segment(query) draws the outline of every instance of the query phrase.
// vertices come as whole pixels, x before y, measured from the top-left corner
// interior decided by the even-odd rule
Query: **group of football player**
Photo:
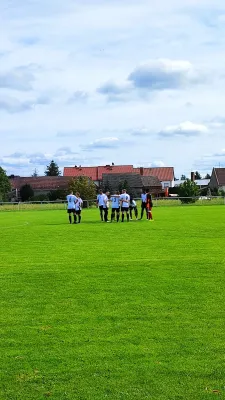
[[[106,222],[120,221],[120,214],[122,214],[121,218],[121,222],[124,222],[125,216],[127,221],[133,220],[133,214],[136,220],[138,220],[138,210],[136,202],[127,192],[124,188],[121,195],[119,191],[117,191],[111,195],[106,190],[105,194],[102,190],[99,190],[99,194],[97,195],[96,206],[99,208],[101,221]],[[67,197],[67,210],[69,217],[69,221],[71,225],[72,222],[76,224],[81,222],[81,214],[83,202],[78,192],[74,195],[72,191]],[[141,215],[140,219],[144,218],[143,217],[144,213],[146,213],[147,220],[152,221],[152,209],[153,205],[152,201],[152,197],[148,190],[143,190],[141,197]],[[110,202],[111,204],[111,216],[109,217]],[[72,220],[72,214],[74,219]]]
[[[104,193],[100,189],[97,199],[96,204],[99,208],[101,221],[107,222],[120,221],[120,212],[122,215],[121,220],[123,223],[126,215],[126,220],[128,221],[133,219],[133,212],[137,221],[138,219],[138,211],[136,201],[127,192],[124,188],[121,195],[118,191],[111,195],[109,192]],[[152,201],[152,197],[148,190],[143,190],[141,197],[142,202],[141,205],[141,215],[140,219],[142,219],[145,211],[146,212],[146,216],[149,221],[153,219],[152,216],[152,209],[153,205]],[[111,215],[110,220],[108,216],[110,206],[111,201]]]

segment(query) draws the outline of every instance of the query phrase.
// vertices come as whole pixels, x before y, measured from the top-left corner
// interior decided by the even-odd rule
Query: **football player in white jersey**
[[[72,219],[71,214],[73,214],[74,218],[74,224],[75,222],[75,206],[77,199],[77,198],[73,193],[73,191],[71,191],[69,195],[68,194],[66,198],[67,200],[67,211],[69,215],[69,220],[70,224],[72,223]]]
[[[147,215],[147,197],[146,190],[143,189],[143,193],[141,195],[141,201],[142,199],[141,208],[141,218],[139,219],[142,219],[143,218],[144,210],[146,211],[146,217]]]
[[[109,201],[109,197],[110,193],[107,191],[104,195],[103,193],[104,199],[103,211],[104,213],[104,221],[106,222],[111,222],[109,221],[108,221],[108,217]]]
[[[130,196],[130,200],[129,211],[131,221],[132,219],[132,211],[134,211],[134,214],[136,218],[137,221],[138,217],[138,211],[137,207],[136,202],[133,198],[134,197]]]
[[[127,222],[129,222],[129,212],[130,198],[129,194],[126,193],[126,189],[124,189],[123,188],[122,193],[120,196],[120,200],[122,215],[122,222],[124,222],[124,214],[126,213],[127,218]]]
[[[77,202],[76,200],[75,207],[75,223],[76,223],[80,223],[81,221],[81,213],[82,209],[83,201],[80,197],[80,193],[78,192],[76,192]],[[77,216],[78,218],[78,222],[77,221]]]
[[[114,195],[112,195],[110,199],[111,201],[112,210],[111,213],[111,221],[112,223],[115,219],[115,215],[116,213],[116,218],[117,222],[119,222],[120,212],[120,194],[118,190]]]
[[[102,222],[103,220],[103,210],[105,203],[104,198],[105,198],[102,190],[99,190],[99,194],[97,196],[96,206],[99,207],[100,212],[100,216]]]

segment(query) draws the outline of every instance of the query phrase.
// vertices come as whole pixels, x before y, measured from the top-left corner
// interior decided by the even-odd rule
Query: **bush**
[[[28,201],[34,196],[34,192],[31,186],[32,185],[27,184],[23,185],[20,189],[20,195],[22,202],[27,201]]]
[[[188,179],[185,181],[179,187],[179,189],[178,194],[182,203],[195,203],[196,199],[195,197],[198,196],[199,191],[197,186],[195,182],[194,182],[189,179]]]
[[[63,200],[65,200],[67,194],[68,194],[66,190],[61,190],[57,189],[59,190],[53,190],[49,192],[48,197],[50,201]]]
[[[179,186],[173,186],[175,187],[170,187],[169,190],[169,194],[178,194],[179,192]]]
[[[73,191],[74,193],[79,192],[82,199],[85,200],[92,200],[96,198],[96,187],[93,181],[90,179],[84,176],[79,176],[81,177],[72,178],[70,182],[69,183],[69,191]],[[83,205],[83,208],[85,208],[85,202]]]
[[[48,194],[38,194],[40,195],[36,195],[31,198],[31,201],[49,201],[49,197]]]

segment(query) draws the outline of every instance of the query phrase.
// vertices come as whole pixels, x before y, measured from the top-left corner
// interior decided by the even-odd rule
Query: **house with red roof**
[[[124,173],[133,173],[133,165],[116,165],[112,164],[112,165],[99,166],[93,167],[84,167],[80,166],[68,167],[64,167],[63,176],[66,177],[73,177],[86,176],[93,180],[96,185],[99,186],[102,184],[103,174]]]
[[[68,190],[68,186],[70,179],[71,178],[60,176],[49,176],[27,177],[22,177],[17,176],[13,177],[10,177],[10,182],[12,190],[11,197],[17,199],[20,197],[20,191],[21,187],[27,184],[31,186],[34,192],[34,195],[47,194],[52,191],[61,190]]]
[[[138,168],[134,168],[134,172],[139,173],[143,176],[153,176],[157,177],[162,185],[162,188],[165,189],[170,187],[174,187],[175,176],[174,173],[174,168],[172,167],[163,167],[147,168],[142,167]]]
[[[143,167],[135,168],[134,169],[133,165],[116,165],[112,164],[112,165],[99,166],[93,167],[81,167],[83,166],[65,167],[64,170],[63,175],[68,177],[69,176],[71,177],[86,176],[93,180],[98,187],[102,184],[103,174],[123,174],[132,173],[139,174],[142,176],[153,176],[157,178],[160,182],[163,189],[169,188],[174,186],[174,167],[145,168]]]

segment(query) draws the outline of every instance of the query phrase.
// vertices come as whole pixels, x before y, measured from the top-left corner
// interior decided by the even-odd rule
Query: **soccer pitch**
[[[211,398],[215,395],[225,399],[225,289],[225,206],[188,207],[153,207],[153,223],[145,220],[109,224],[100,222],[98,210],[84,210],[82,224],[69,226],[66,211],[39,211],[1,212],[0,216],[1,330],[1,351],[0,400],[38,400],[48,398],[60,400],[146,399],[157,400],[198,400]]]

